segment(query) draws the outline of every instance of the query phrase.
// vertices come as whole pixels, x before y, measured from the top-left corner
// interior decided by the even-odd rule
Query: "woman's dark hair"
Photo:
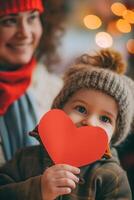
[[[65,4],[66,0],[42,0],[45,10],[43,14],[41,16],[41,20],[43,27],[43,34],[37,51],[36,54],[38,60],[41,59],[49,68],[49,65],[54,63],[58,62],[59,58],[58,53],[57,55],[56,49],[58,45],[64,30],[63,21],[64,23],[66,15]]]

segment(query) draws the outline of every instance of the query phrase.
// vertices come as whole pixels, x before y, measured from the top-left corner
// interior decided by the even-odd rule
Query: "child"
[[[120,54],[109,50],[102,50],[93,56],[87,55],[81,56],[74,65],[66,72],[64,80],[64,85],[61,91],[55,99],[51,108],[58,108],[64,110],[70,117],[77,127],[86,126],[98,126],[102,128],[107,132],[109,140],[109,148],[111,148],[112,155],[108,148],[101,160],[83,167],[81,167],[81,173],[79,168],[64,164],[58,164],[54,165],[52,161],[42,145],[34,147],[27,148],[17,153],[15,158],[0,169],[0,198],[5,200],[8,199],[19,199],[32,200],[36,199],[41,200],[53,200],[57,198],[65,199],[106,200],[111,200],[115,199],[122,200],[131,200],[131,193],[126,174],[121,167],[114,151],[113,146],[118,144],[125,139],[132,123],[134,118],[132,90],[130,88],[128,78],[122,74],[124,70],[123,62],[121,60]],[[31,133],[40,140],[38,134],[38,127]],[[78,179],[80,173],[82,182]]]
[[[36,104],[29,88],[31,81],[33,72],[38,61],[42,58],[42,60],[50,65],[56,54],[55,50],[61,36],[60,34],[55,34],[63,31],[61,24],[64,19],[63,12],[64,12],[63,5],[63,1],[59,0],[56,5],[52,0],[0,0],[0,156],[0,164],[7,160],[11,159],[18,148],[37,143],[36,141],[25,133],[34,128],[38,121],[37,105]]]

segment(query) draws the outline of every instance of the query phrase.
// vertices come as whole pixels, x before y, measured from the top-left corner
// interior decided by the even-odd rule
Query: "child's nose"
[[[90,118],[86,118],[82,120],[82,125],[85,126],[97,126],[97,123],[95,118],[93,117],[88,117]]]

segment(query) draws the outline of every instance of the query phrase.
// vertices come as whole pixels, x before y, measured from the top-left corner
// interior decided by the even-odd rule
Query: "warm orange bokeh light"
[[[92,29],[96,29],[100,27],[102,23],[100,18],[98,16],[94,15],[88,15],[84,17],[84,23],[87,28]]]
[[[123,19],[119,19],[118,21],[117,19],[116,25],[119,31],[123,33],[129,33],[131,30],[131,26],[128,22],[127,20]]]
[[[100,32],[96,34],[96,39],[95,37],[96,44],[100,47],[104,48],[108,48],[112,46],[113,42],[113,40],[111,36],[111,35],[106,32]]]
[[[123,14],[123,18],[129,22],[129,23],[134,24],[134,11],[130,10],[125,10]]]
[[[127,10],[127,9],[124,4],[117,2],[115,3],[113,3],[111,7],[112,12],[116,15],[118,16],[122,16],[125,10]]]
[[[129,39],[127,43],[127,49],[129,53],[134,54],[134,39]]]
[[[107,27],[107,32],[115,36],[122,34],[121,33],[117,28],[116,24],[116,20],[112,20],[114,21],[110,21]]]

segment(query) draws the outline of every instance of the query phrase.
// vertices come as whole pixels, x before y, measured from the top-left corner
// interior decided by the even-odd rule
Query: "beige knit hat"
[[[86,54],[83,55],[77,59],[75,64],[65,73],[64,80],[64,85],[62,89],[58,95],[55,99],[53,103],[52,108],[57,108],[62,109],[71,96],[77,91],[82,88],[93,88],[101,91],[113,97],[117,102],[119,107],[119,111],[118,115],[116,133],[113,137],[111,141],[112,145],[117,145],[123,141],[126,137],[129,131],[134,120],[134,82],[123,74],[125,73],[125,66],[119,53],[112,50],[101,50],[93,56]]]

